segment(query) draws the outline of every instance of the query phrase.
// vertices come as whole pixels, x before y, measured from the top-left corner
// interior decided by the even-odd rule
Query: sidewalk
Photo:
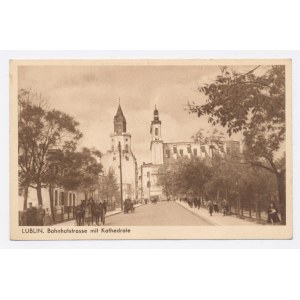
[[[76,224],[76,220],[74,219],[71,220],[59,223],[57,223],[51,226],[77,226]],[[122,213],[120,209],[115,209],[117,210],[110,211],[106,213],[105,218],[106,218]],[[136,204],[134,207],[136,208],[144,204]]]
[[[176,201],[176,203],[194,214],[200,217],[212,225],[219,226],[253,226],[262,225],[255,222],[254,222],[243,219],[241,219],[235,216],[223,216],[223,213],[217,213],[219,214],[214,213],[210,216],[208,211],[206,208],[202,208],[202,206],[200,209],[196,208],[191,208],[188,204],[184,202]]]

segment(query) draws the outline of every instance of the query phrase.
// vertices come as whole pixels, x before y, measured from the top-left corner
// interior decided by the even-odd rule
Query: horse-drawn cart
[[[134,204],[130,199],[126,199],[124,202],[124,213],[129,213],[129,212],[133,213],[135,211]]]

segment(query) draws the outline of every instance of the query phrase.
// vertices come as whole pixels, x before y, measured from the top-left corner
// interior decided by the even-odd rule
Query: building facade
[[[139,169],[139,192],[142,199],[151,199],[156,198],[159,200],[163,200],[167,197],[163,194],[162,188],[158,183],[158,178],[161,166],[172,164],[177,160],[185,157],[187,158],[198,157],[202,159],[208,158],[212,158],[213,152],[217,151],[220,155],[231,154],[239,155],[241,153],[240,142],[231,140],[229,141],[221,141],[217,147],[212,147],[212,145],[208,143],[196,142],[175,142],[169,143],[164,141],[162,137],[162,123],[159,117],[158,109],[155,107],[153,115],[153,120],[151,121],[150,130],[151,139],[150,144],[151,157],[152,161],[149,163],[143,163]]]
[[[107,173],[111,167],[113,169],[118,182],[120,185],[120,164],[122,171],[122,182],[123,200],[127,198],[134,200],[138,198],[138,173],[137,162],[132,150],[131,145],[131,134],[127,130],[127,124],[126,119],[123,113],[121,106],[119,105],[117,112],[114,118],[114,132],[110,135],[111,139],[111,146],[109,150],[102,156],[101,161],[105,173]]]

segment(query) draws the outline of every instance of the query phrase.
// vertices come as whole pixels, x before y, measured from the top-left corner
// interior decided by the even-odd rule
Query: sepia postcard
[[[292,61],[288,59],[207,59],[158,59],[140,60],[106,59],[102,60],[10,60],[10,227],[12,240],[153,239],[292,239],[292,152],[291,99],[292,93],[291,76]]]

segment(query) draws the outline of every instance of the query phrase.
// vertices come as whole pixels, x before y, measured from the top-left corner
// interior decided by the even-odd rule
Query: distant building
[[[111,139],[111,146],[109,150],[102,156],[101,161],[104,168],[104,172],[107,173],[110,168],[114,168],[113,169],[117,178],[118,183],[120,183],[120,151],[121,153],[122,174],[122,178],[123,200],[129,198],[133,200],[138,198],[138,184],[137,163],[136,159],[132,151],[131,146],[131,134],[127,132],[127,127],[126,119],[123,113],[121,106],[119,105],[117,112],[114,118],[114,132],[110,135]]]
[[[163,199],[166,197],[163,193],[162,188],[158,183],[159,168],[164,165],[168,165],[173,163],[178,159],[185,157],[190,158],[195,157],[204,158],[208,157],[212,158],[214,150],[221,154],[239,155],[241,153],[240,148],[240,141],[220,141],[218,147],[213,149],[211,145],[207,143],[195,142],[178,142],[168,143],[163,141],[161,130],[162,123],[159,117],[158,109],[155,107],[153,118],[151,122],[150,129],[151,138],[150,147],[152,162],[150,163],[143,163],[139,169],[139,192],[140,197],[149,199],[154,198]]]

